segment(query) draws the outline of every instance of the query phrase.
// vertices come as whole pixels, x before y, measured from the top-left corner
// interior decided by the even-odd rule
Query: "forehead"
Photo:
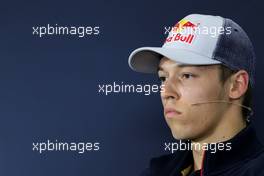
[[[180,70],[184,68],[189,68],[194,69],[199,71],[212,70],[212,69],[215,70],[217,68],[219,68],[219,64],[213,65],[191,65],[181,64],[174,61],[165,57],[162,57],[159,63],[158,70],[169,70],[171,69],[176,70]]]

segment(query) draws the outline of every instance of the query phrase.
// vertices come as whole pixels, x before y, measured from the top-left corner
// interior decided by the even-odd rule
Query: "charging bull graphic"
[[[194,32],[197,26],[198,27],[199,24],[196,25],[191,22],[187,20],[184,19],[180,21],[173,27],[173,32],[179,32],[185,28],[188,28],[193,30]]]

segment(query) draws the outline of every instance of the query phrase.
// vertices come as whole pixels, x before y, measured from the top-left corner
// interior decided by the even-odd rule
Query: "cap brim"
[[[187,65],[206,65],[221,64],[221,62],[214,60],[209,57],[198,54],[188,50],[182,49],[155,47],[143,47],[135,50],[131,53],[128,60],[129,64],[129,65],[134,71],[146,73],[156,73],[158,68],[159,62],[162,57],[166,57],[180,64]]]

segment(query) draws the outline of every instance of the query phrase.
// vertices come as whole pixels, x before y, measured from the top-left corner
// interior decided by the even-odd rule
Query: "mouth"
[[[176,118],[182,114],[183,113],[179,111],[172,108],[164,108],[164,111],[165,117],[170,118]]]

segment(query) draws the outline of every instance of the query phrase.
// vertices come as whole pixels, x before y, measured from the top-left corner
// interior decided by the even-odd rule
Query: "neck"
[[[200,170],[201,169],[204,155],[204,151],[200,150],[192,150],[193,156],[193,162],[195,172],[196,170]]]
[[[246,123],[243,119],[242,114],[240,109],[236,107],[232,107],[221,117],[221,121],[217,125],[201,138],[192,140],[192,143],[196,143],[195,144],[199,143],[199,146],[203,146],[204,144],[213,143],[223,142],[228,140],[232,138],[244,128],[246,127]],[[194,170],[200,170],[202,165],[204,152],[201,147],[201,149],[196,149],[192,151],[194,163]]]

